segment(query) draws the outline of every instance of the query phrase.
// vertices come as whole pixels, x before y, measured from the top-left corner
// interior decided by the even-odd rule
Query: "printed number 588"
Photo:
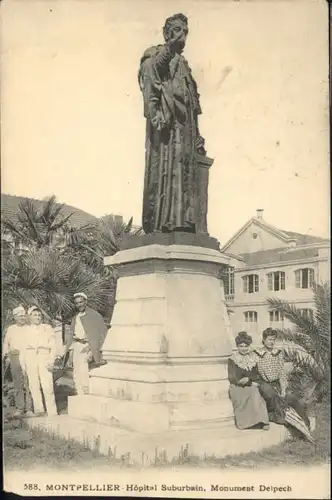
[[[24,490],[39,490],[39,488],[38,484],[34,484],[26,483],[24,485]]]

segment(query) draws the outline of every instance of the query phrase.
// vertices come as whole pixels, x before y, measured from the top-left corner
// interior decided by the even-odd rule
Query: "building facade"
[[[252,335],[254,344],[261,342],[261,333],[266,327],[285,328],[290,326],[278,311],[272,311],[266,302],[266,298],[276,298],[291,302],[305,315],[313,314],[314,304],[312,286],[314,282],[320,283],[330,280],[330,240],[303,234],[280,230],[267,223],[263,218],[263,211],[258,209],[256,217],[251,218],[224,246],[221,250],[231,258],[232,265],[223,276],[225,298],[234,334],[243,330]]]

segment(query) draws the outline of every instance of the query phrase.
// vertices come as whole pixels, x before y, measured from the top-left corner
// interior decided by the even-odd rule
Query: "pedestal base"
[[[115,266],[119,274],[112,324],[103,346],[103,357],[108,363],[90,372],[90,395],[70,399],[68,412],[70,416],[91,420],[105,424],[116,424],[124,428],[149,434],[178,429],[219,426],[226,421],[233,421],[232,407],[228,397],[227,359],[231,355],[234,341],[226,308],[221,284],[218,278],[220,267],[228,265],[228,259],[215,249],[186,245],[157,245],[153,244],[121,251],[105,260],[105,264]]]
[[[259,430],[237,430],[232,421],[217,431],[216,429],[182,430],[158,433],[149,436],[117,427],[72,418],[65,415],[54,417],[47,417],[27,419],[27,426],[67,439],[73,439],[96,451],[122,464],[130,464],[140,468],[165,464],[171,464],[176,465],[177,461],[189,460],[193,457],[195,466],[198,459],[202,460],[215,459],[252,452],[259,451],[278,444],[290,437],[286,428],[272,423],[269,431]]]
[[[86,395],[68,397],[68,413],[70,417],[117,427],[131,431],[135,431],[148,435],[184,429],[203,429],[214,428],[221,432],[226,425],[233,421],[231,404],[229,400],[215,402],[195,403],[189,402],[177,404],[163,403],[148,403],[113,399],[101,396]]]

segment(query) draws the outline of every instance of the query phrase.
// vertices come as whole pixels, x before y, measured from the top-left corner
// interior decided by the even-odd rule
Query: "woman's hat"
[[[75,300],[76,297],[81,297],[85,299],[85,300],[89,300],[88,299],[87,295],[83,292],[77,292],[79,293],[75,293],[73,296]]]
[[[237,346],[243,343],[247,345],[250,345],[252,342],[252,337],[245,332],[243,331],[244,332],[239,332],[235,339],[235,342]]]
[[[12,312],[13,316],[18,316],[25,315],[26,313],[26,312],[23,306],[21,305],[14,308]]]
[[[31,306],[28,310],[28,315],[31,315],[33,311],[37,310],[38,312],[39,310],[40,309],[36,306]]]

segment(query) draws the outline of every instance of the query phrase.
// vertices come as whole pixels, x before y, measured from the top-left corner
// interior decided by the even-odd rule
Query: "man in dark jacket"
[[[73,353],[73,378],[78,396],[89,393],[89,363],[94,362],[97,364],[102,364],[102,358],[101,349],[107,333],[107,327],[101,315],[96,311],[87,306],[88,299],[84,292],[74,293],[74,302],[78,312],[71,321],[70,330],[66,340],[65,357],[71,350]]]

